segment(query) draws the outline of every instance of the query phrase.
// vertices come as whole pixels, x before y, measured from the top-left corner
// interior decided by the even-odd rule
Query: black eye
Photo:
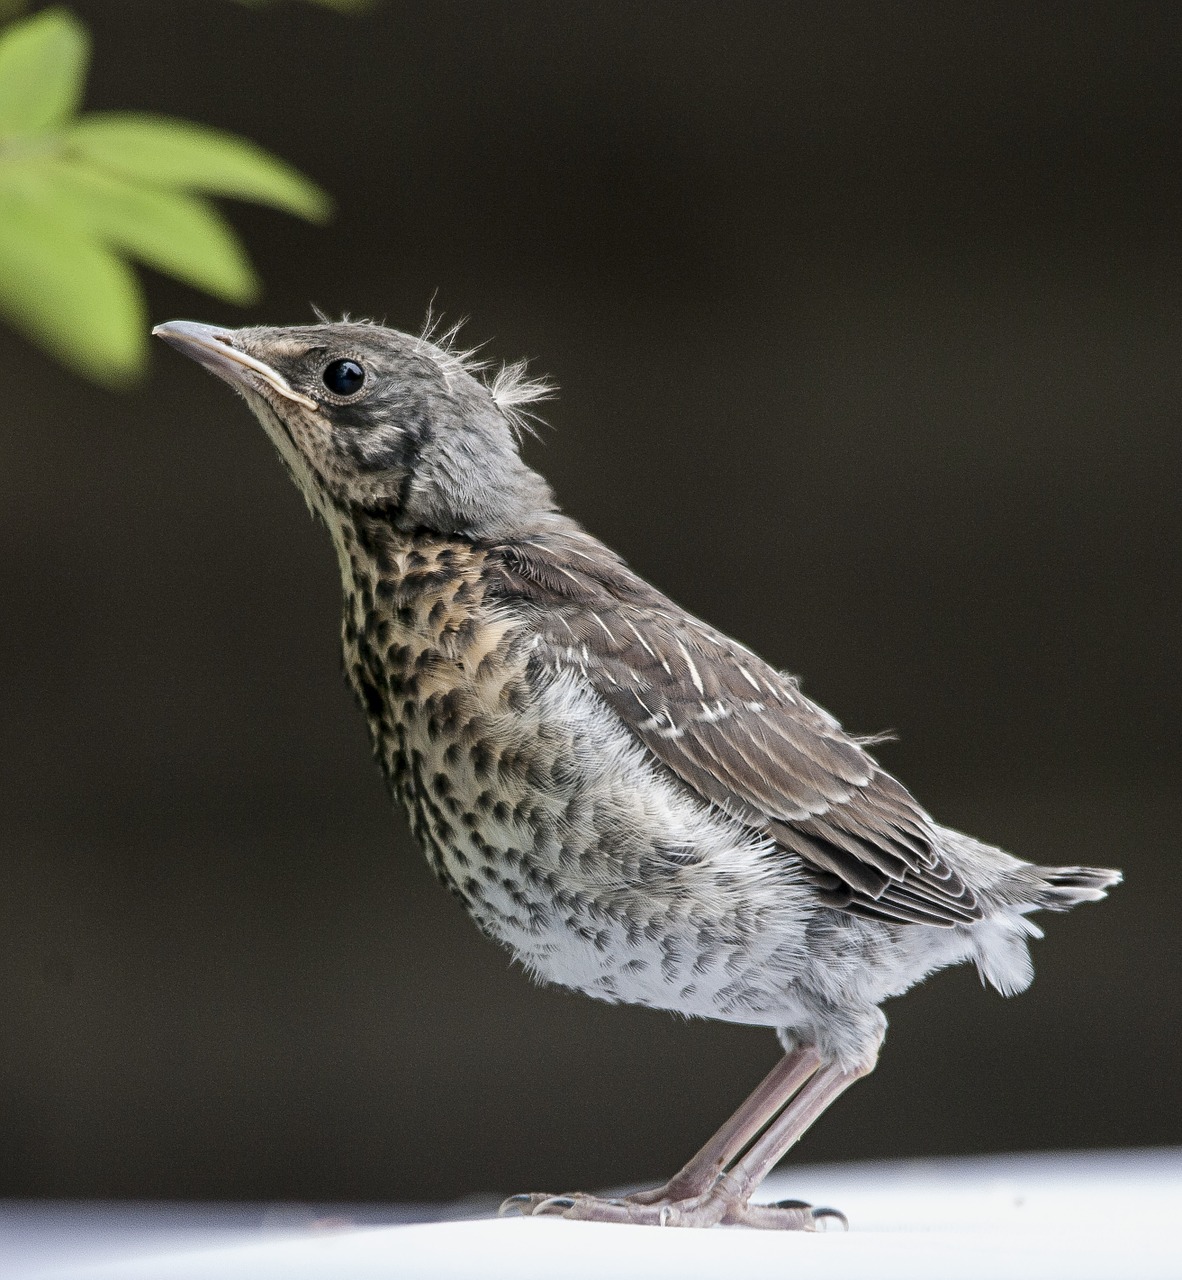
[[[323,372],[322,378],[325,385],[332,393],[341,396],[350,396],[358,392],[365,382],[365,370],[361,365],[350,359],[338,359],[327,365]]]

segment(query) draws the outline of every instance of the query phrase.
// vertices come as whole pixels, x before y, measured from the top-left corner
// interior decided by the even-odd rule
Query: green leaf
[[[108,250],[93,242],[68,215],[61,216],[6,192],[0,194],[0,309],[11,323],[69,367],[98,382],[115,387],[123,386],[142,373],[146,362],[146,314],[139,286],[131,269]]]
[[[76,112],[82,97],[89,54],[89,37],[85,27],[68,12],[54,8],[10,25],[0,36],[0,136],[37,134],[64,124]]]
[[[229,225],[209,202],[183,193],[139,186],[89,166],[58,162],[50,168],[46,177],[54,199],[65,203],[94,238],[172,276],[230,302],[245,304],[257,299],[260,284],[241,245]]]
[[[331,215],[331,197],[296,170],[249,141],[218,130],[169,118],[129,113],[95,113],[79,119],[64,136],[71,150],[110,172],[141,183],[230,196],[275,207],[320,223]]]

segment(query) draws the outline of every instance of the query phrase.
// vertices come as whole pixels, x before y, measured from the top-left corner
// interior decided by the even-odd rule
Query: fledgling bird
[[[600,998],[776,1029],[786,1055],[722,1129],[663,1187],[610,1201],[585,1194],[517,1196],[507,1202],[528,1213],[617,1222],[813,1229],[830,1212],[798,1202],[752,1204],[751,1195],[785,1151],[844,1089],[873,1068],[887,1024],[879,1006],[941,967],[969,960],[1003,994],[1023,990],[1033,977],[1027,942],[1040,933],[1028,913],[1099,899],[1121,876],[1110,869],[1035,866],[938,824],[831,715],[803,696],[796,681],[673,603],[558,509],[548,484],[519,457],[520,415],[543,391],[515,365],[489,380],[454,346],[363,322],[230,330],[177,320],[153,331],[230,383],[258,417],[308,504],[330,530],[344,587],[343,645],[346,674],[367,717],[376,757],[433,869],[487,935],[508,947],[533,976]]]

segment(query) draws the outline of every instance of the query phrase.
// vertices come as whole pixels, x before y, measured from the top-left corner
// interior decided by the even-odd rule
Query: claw
[[[532,1216],[543,1216],[556,1210],[561,1212],[574,1207],[575,1201],[571,1196],[555,1195],[543,1200],[535,1206]]]
[[[818,1230],[825,1231],[829,1229],[828,1223],[830,1219],[839,1223],[843,1231],[849,1232],[849,1221],[845,1214],[838,1210],[830,1207],[818,1206],[812,1208],[811,1213]]]
[[[523,1216],[528,1216],[529,1211],[528,1207],[532,1202],[534,1197],[527,1193],[513,1195],[505,1199],[500,1205],[497,1211],[497,1217],[507,1216],[514,1212],[518,1212]]]

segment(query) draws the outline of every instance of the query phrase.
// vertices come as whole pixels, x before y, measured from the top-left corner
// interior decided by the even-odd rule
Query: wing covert
[[[893,921],[948,926],[976,920],[983,914],[972,893],[940,855],[930,819],[913,799],[829,714],[804,696],[793,678],[777,672],[749,650],[678,608],[587,535],[565,539],[560,555],[550,545],[504,548],[506,584],[538,605],[534,619],[557,661],[577,664],[607,703],[656,758],[705,800],[773,838],[777,844],[801,858],[824,901],[855,913]]]

